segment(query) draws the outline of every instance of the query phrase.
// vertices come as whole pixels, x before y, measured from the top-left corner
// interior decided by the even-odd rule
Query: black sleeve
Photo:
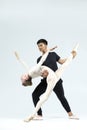
[[[56,61],[58,61],[60,58],[60,56],[56,53],[54,51],[54,53],[56,57]]]

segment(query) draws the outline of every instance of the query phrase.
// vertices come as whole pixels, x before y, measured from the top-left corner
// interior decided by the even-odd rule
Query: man
[[[66,98],[65,98],[63,86],[63,81],[61,78],[56,84],[54,88],[53,89],[53,93],[54,91],[57,97],[60,101],[62,105],[66,111],[69,117],[69,118],[73,119],[77,119],[77,117],[73,115],[73,114],[70,107],[68,102]],[[59,56],[54,52],[50,52],[48,55],[48,56],[43,64],[43,65],[48,67],[52,69],[54,72],[58,69],[57,62],[61,64],[62,64],[67,60],[65,59],[60,58],[60,56]],[[40,96],[46,91],[47,87],[47,83],[46,78],[42,78],[44,79],[41,79],[41,81],[35,89],[32,94],[32,97],[34,104],[35,107],[40,99]],[[37,41],[37,44],[39,49],[42,53],[42,55],[46,53],[47,51],[48,45],[47,47],[48,43],[45,39],[41,39]],[[37,113],[37,117],[40,118],[38,117],[42,117],[42,109],[40,108]],[[41,58],[41,55],[37,60],[37,62],[39,62]]]

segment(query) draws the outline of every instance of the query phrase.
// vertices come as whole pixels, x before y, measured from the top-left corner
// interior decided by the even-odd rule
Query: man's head
[[[46,44],[44,45],[48,45],[48,44],[47,40],[43,39],[41,39],[37,41],[37,45],[41,43]]]
[[[39,50],[43,53],[45,53],[47,51],[47,47],[48,43],[47,40],[43,39],[41,39],[37,41],[37,43]]]

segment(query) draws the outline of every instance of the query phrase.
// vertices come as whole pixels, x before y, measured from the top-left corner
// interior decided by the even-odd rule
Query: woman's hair
[[[25,86],[31,86],[32,84],[32,78],[29,77],[29,79],[24,81],[23,83],[22,81],[22,85]]]

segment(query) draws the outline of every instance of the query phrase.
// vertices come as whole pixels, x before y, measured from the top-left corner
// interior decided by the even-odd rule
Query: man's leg
[[[53,90],[55,93],[57,97],[60,101],[62,105],[67,112],[67,113],[72,111],[71,110],[71,109],[67,100],[65,97],[64,92],[63,85],[61,80],[60,79],[58,83],[57,81],[57,83]]]
[[[40,97],[46,90],[47,86],[46,79],[42,79],[40,83],[35,89],[32,94],[32,97],[35,108],[36,107],[37,103],[40,99]],[[40,108],[37,113],[38,115],[42,116],[42,112],[41,108]]]
[[[63,84],[62,83],[60,79],[59,82],[58,82],[53,90],[55,93],[57,97],[60,101],[62,105],[68,114],[69,118],[72,119],[78,119],[76,120],[80,119],[75,115],[72,113],[70,106],[64,94]]]

